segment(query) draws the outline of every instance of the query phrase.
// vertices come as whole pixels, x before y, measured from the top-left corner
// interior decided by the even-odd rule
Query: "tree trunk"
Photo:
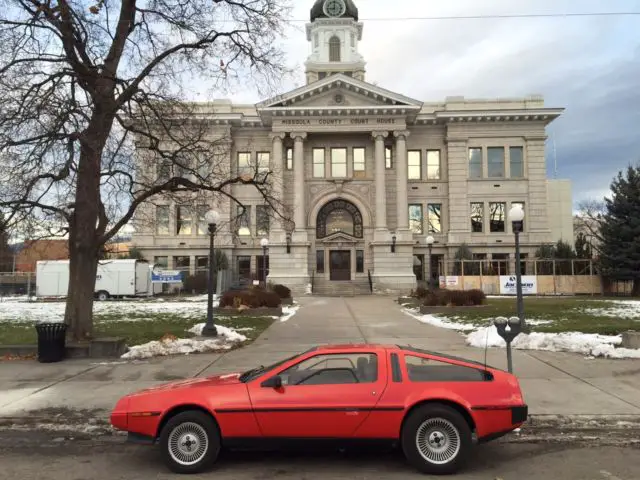
[[[70,223],[69,238],[69,252],[70,260],[68,293],[65,312],[65,322],[68,326],[67,340],[75,342],[89,341],[93,336],[93,318],[92,313],[101,234],[97,229],[100,209],[100,169],[102,153],[111,127],[111,121],[103,115],[95,114],[80,141],[80,154],[77,171],[75,205]]]
[[[635,297],[636,297],[640,296],[640,279],[637,278],[633,280],[632,292],[632,296]]]

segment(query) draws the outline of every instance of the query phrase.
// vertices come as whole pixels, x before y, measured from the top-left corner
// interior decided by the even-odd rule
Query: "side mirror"
[[[261,385],[263,387],[268,387],[276,389],[278,389],[282,387],[282,378],[278,375],[276,375],[262,382]]]

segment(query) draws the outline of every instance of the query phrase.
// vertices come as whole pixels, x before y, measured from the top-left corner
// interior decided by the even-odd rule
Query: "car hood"
[[[221,386],[241,383],[239,380],[240,373],[231,373],[233,374],[228,374],[199,378],[194,378],[172,382],[148,388],[134,394],[142,394],[161,391],[181,389]]]

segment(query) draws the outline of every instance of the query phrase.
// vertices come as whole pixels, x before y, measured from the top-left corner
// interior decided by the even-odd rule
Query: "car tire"
[[[99,291],[97,294],[97,299],[100,301],[104,301],[108,300],[110,296],[108,292],[104,291]]]
[[[441,404],[430,404],[419,407],[413,411],[406,420],[403,427],[401,441],[403,451],[408,461],[421,472],[431,474],[451,474],[457,472],[467,462],[472,446],[472,432],[467,422],[459,412],[452,408]]]
[[[176,473],[200,473],[211,467],[217,459],[221,448],[221,438],[217,424],[211,416],[203,412],[194,410],[180,413],[170,418],[160,433],[160,440],[161,454],[165,463],[170,470]]]

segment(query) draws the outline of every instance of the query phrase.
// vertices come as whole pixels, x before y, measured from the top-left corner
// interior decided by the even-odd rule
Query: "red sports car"
[[[298,446],[304,441],[331,441],[344,448],[351,442],[386,440],[400,445],[410,463],[423,472],[439,474],[453,473],[464,464],[474,443],[495,439],[519,427],[527,418],[527,410],[516,376],[477,362],[409,347],[376,345],[342,345],[317,347],[269,366],[261,366],[242,373],[190,379],[148,389],[122,397],[111,414],[111,425],[127,432],[130,441],[159,445],[168,467],[178,473],[202,472],[215,462],[222,448],[258,446],[279,447],[292,440]]]

